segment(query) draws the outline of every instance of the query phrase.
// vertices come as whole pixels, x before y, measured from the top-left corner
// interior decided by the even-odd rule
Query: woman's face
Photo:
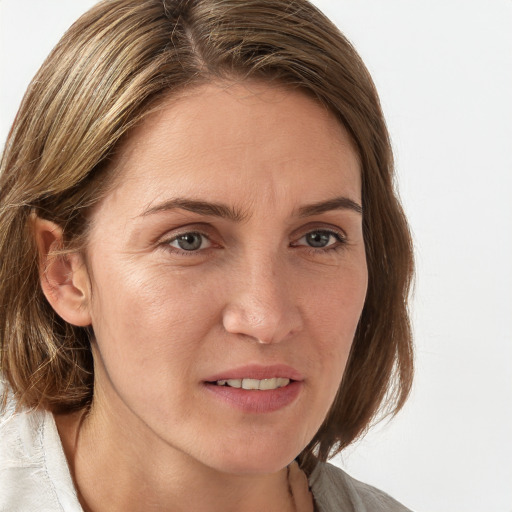
[[[116,186],[94,211],[87,254],[91,293],[88,306],[96,340],[93,346],[95,362],[95,397],[92,409],[116,424],[129,444],[167,456],[171,453],[221,471],[243,473],[272,472],[284,467],[308,444],[324,420],[339,387],[368,286],[362,229],[360,169],[357,156],[346,132],[328,111],[302,93],[253,83],[245,85],[204,85],[166,103],[163,109],[150,115],[125,141],[113,165],[119,172]]]

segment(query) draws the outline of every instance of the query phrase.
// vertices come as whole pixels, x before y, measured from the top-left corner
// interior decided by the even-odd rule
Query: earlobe
[[[32,213],[31,222],[39,256],[39,273],[42,290],[48,301],[58,315],[70,324],[78,326],[87,326],[91,324],[89,301],[90,295],[90,283],[86,267],[80,254],[76,253],[59,252],[63,247],[63,233],[61,227]]]

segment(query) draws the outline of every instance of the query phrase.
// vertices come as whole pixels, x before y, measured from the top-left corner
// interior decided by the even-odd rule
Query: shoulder
[[[319,512],[336,512],[340,510],[358,512],[412,512],[402,505],[386,493],[355,479],[339,468],[327,463],[319,463],[310,477],[310,484]]]
[[[43,418],[42,414],[34,411],[17,411],[13,398],[9,397],[5,409],[1,410],[0,421],[0,437],[2,441],[0,445],[0,510],[7,510],[20,511],[24,508],[36,510],[39,505],[39,493],[46,476],[44,470],[44,457],[42,445],[42,436]]]
[[[64,511],[63,505],[72,504],[67,510],[81,510],[77,505],[75,494],[53,417],[48,411],[18,409],[14,400],[10,396],[5,407],[0,413],[0,511],[18,512],[30,510],[47,511]]]
[[[5,482],[5,475],[9,474],[15,470],[18,472],[23,468],[28,467],[33,467],[43,460],[42,430],[44,423],[44,412],[32,411],[17,408],[14,399],[8,393],[6,407],[0,410],[0,437],[3,441],[0,445],[0,458],[1,482]]]

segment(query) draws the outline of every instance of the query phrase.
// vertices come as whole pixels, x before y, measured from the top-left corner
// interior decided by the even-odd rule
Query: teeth
[[[283,387],[290,383],[290,379],[286,378],[274,378],[258,380],[259,379],[251,379],[248,378],[244,379],[236,379],[220,380],[215,383],[220,386],[226,385],[235,388],[241,388],[247,390],[271,390]]]
[[[283,386],[278,386],[277,382],[278,378],[271,378],[269,379],[265,379],[258,382],[258,389],[262,390],[266,390],[275,389],[278,387],[282,387]]]
[[[290,379],[286,378],[273,378],[269,379],[264,379],[260,381],[259,382],[259,389],[262,390],[267,390],[280,388],[286,386],[290,383]]]
[[[259,388],[260,381],[256,379],[243,379],[242,382],[242,388],[248,390],[258,390]]]

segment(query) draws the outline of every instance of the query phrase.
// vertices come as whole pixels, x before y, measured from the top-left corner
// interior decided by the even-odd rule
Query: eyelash
[[[297,245],[295,241],[289,245],[296,248],[301,247],[312,254],[324,254],[333,251],[338,251],[344,248],[347,243],[346,236],[337,231],[323,228],[325,229],[313,229],[305,233],[296,240],[298,241],[312,234],[321,234],[331,236],[335,238],[336,242],[324,247],[316,247],[305,245]],[[180,237],[184,237],[188,235],[192,235],[199,236],[209,241],[213,245],[208,234],[195,230],[185,231],[163,241],[161,245],[174,254],[180,256],[195,256],[211,249],[211,246],[203,249],[193,250],[186,250],[171,246],[171,243],[177,241]]]

